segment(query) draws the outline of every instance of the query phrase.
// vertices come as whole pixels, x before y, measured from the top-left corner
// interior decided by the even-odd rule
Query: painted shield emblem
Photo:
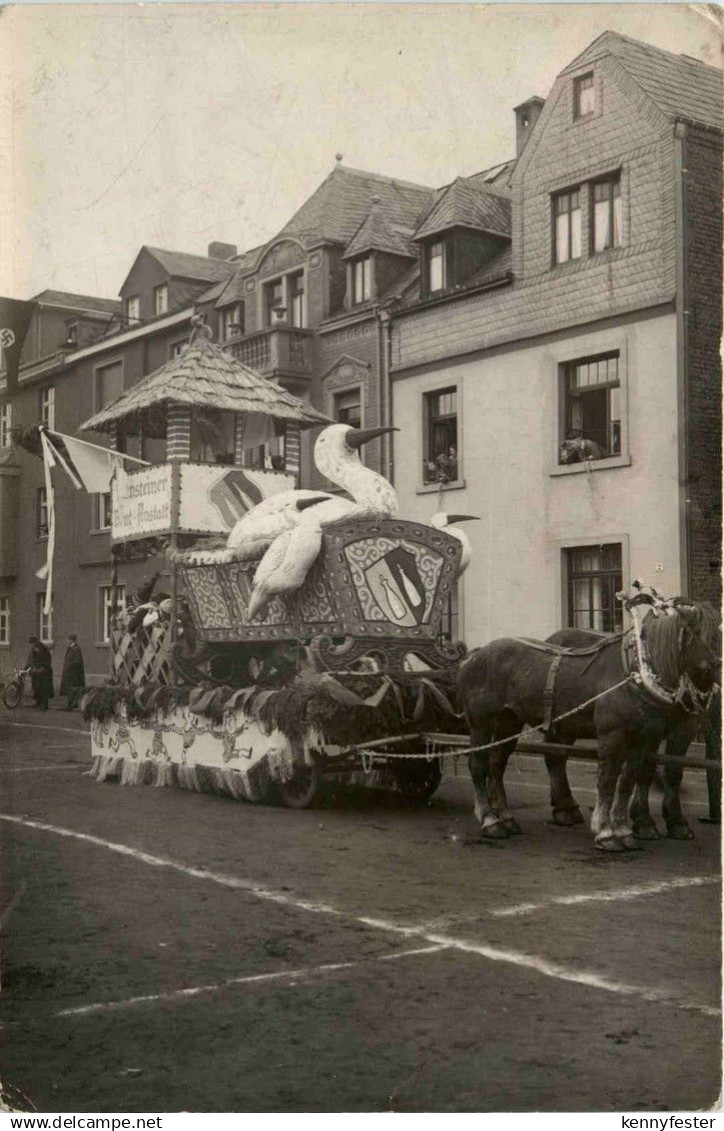
[[[415,558],[409,551],[397,547],[364,571],[367,584],[378,606],[388,621],[400,627],[413,627],[422,623],[425,617],[426,603],[426,595],[424,585],[420,576]]]
[[[221,516],[227,527],[231,529],[241,517],[262,501],[262,495],[258,486],[244,472],[242,468],[235,468],[228,472],[212,486],[207,495],[210,503]]]

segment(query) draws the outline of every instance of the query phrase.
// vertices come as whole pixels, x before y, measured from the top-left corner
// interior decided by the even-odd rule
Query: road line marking
[[[11,722],[4,719],[0,716],[0,727],[4,726],[29,729],[39,729],[51,731],[55,733],[66,733],[81,734],[88,737],[90,736],[90,730],[72,728],[57,726],[49,726],[45,724],[39,724],[15,722]]]
[[[83,764],[80,763],[71,765],[44,765],[25,767],[4,767],[0,768],[0,776],[9,773],[30,773],[49,770],[55,771],[68,770],[79,770],[83,768]]]
[[[311,977],[322,974],[357,968],[378,962],[395,960],[440,952],[448,948],[438,944],[394,953],[355,962],[335,963],[323,964],[319,966],[231,978],[218,983],[191,987],[159,994],[139,996],[124,1000],[89,1004],[85,1006],[67,1008],[54,1013],[54,1017],[79,1016],[121,1010],[151,1003],[178,1000],[216,992],[232,987],[242,985]]]
[[[104,840],[96,836],[0,812],[0,820],[92,844],[156,867],[167,868],[193,878],[206,880],[232,889],[244,891],[266,901],[316,913],[325,914],[410,938],[418,938],[427,943],[522,967],[550,978],[629,996],[636,996],[644,1000],[716,1017],[721,1015],[720,1009],[675,998],[665,989],[641,987],[619,982],[589,971],[576,971],[538,957],[434,933],[427,925],[405,926],[344,911],[323,903],[292,897],[236,877],[184,865],[167,858],[154,856],[126,845]]]
[[[493,909],[479,914],[445,918],[423,925],[423,929],[437,929],[467,923],[479,922],[489,918],[506,918],[543,911],[555,906],[573,906],[597,902],[614,902],[631,900],[681,888],[695,887],[712,884],[720,885],[721,879],[716,875],[704,876],[684,877],[666,881],[646,883],[623,889],[615,889],[611,891],[552,897],[547,900],[535,903],[531,902]]]
[[[676,998],[664,989],[644,987],[620,982],[590,971],[578,971],[536,956],[491,946],[481,943],[474,943],[450,936],[431,933],[422,928],[401,928],[383,920],[359,919],[365,924],[404,934],[408,937],[417,936],[450,949],[475,954],[493,961],[500,961],[531,970],[547,977],[623,995],[638,997],[649,1002],[671,1005],[683,1010],[701,1013],[706,1016],[721,1017],[721,1009]]]

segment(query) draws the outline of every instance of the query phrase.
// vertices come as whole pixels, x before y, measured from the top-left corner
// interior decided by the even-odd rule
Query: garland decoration
[[[191,712],[221,723],[226,713],[238,709],[257,721],[268,734],[277,728],[291,741],[301,741],[308,730],[317,730],[331,744],[346,746],[395,734],[424,730],[466,734],[467,730],[463,716],[458,712],[455,699],[456,671],[443,670],[399,675],[343,673],[304,673],[281,689],[256,684],[242,689],[205,684],[194,686],[147,685],[144,689],[107,685],[86,690],[81,701],[84,719],[105,721],[125,708],[129,722],[144,722],[154,716],[170,714],[176,707],[187,706]]]

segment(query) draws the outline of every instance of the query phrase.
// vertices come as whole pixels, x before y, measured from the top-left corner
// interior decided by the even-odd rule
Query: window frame
[[[588,120],[596,115],[596,86],[594,72],[590,71],[573,78],[573,118],[576,122]],[[593,102],[591,109],[584,111],[581,110],[581,100],[580,95],[583,90],[591,90]]]
[[[306,328],[307,320],[306,280],[304,269],[289,272],[285,277],[285,287],[287,298],[287,316],[290,325],[297,329]],[[294,290],[294,280],[301,280],[301,290]]]
[[[359,418],[360,424],[351,426],[356,427],[363,428],[365,419],[364,390],[364,385],[359,383],[334,390],[331,395],[331,412],[330,414],[335,421],[340,423],[351,424],[349,420],[342,420],[339,415],[340,408],[338,403],[343,399],[357,393],[359,408]],[[363,455],[362,450],[359,455]]]
[[[55,430],[55,386],[53,382],[40,387],[39,392],[39,414],[41,423],[50,431]]]
[[[6,399],[0,406],[0,450],[6,450],[12,446],[12,401]]]
[[[128,322],[141,322],[140,311],[140,295],[136,294],[127,297],[125,301],[125,317]],[[135,304],[134,308],[136,312],[135,314],[131,312],[133,304]]]
[[[561,462],[560,455],[563,443],[570,438],[568,434],[573,427],[569,420],[571,400],[582,400],[589,393],[599,393],[618,388],[619,410],[619,423],[618,451],[613,450],[613,420],[610,413],[610,400],[606,397],[606,434],[605,455],[581,462],[594,464],[604,460],[616,459],[623,454],[623,417],[625,408],[621,378],[621,358],[619,349],[613,349],[592,354],[582,355],[564,362],[560,365],[559,396],[562,400],[559,417],[561,424],[559,448],[559,466],[575,466]],[[607,363],[615,359],[616,363],[616,379],[597,382],[580,388],[578,393],[571,391],[571,378],[572,372],[584,365]],[[604,447],[592,436],[584,436],[583,438]]]
[[[45,601],[46,591],[40,591],[36,593],[36,613],[38,629],[38,636],[40,641],[45,644],[53,645],[53,625],[54,603],[51,599],[51,607],[50,612],[46,615],[43,611]]]
[[[264,328],[271,328],[276,324],[273,314],[276,309],[281,308],[285,309],[285,297],[284,276],[280,276],[264,281],[261,288],[263,305],[263,320]],[[279,301],[274,303],[270,302],[270,293],[278,288],[279,292]]]
[[[623,589],[624,567],[624,547],[620,541],[596,539],[564,547],[562,551],[562,571],[565,586],[564,627],[611,633],[624,631],[624,609],[621,603],[616,602],[615,593]],[[605,615],[608,610],[611,615],[611,627],[598,626],[594,623],[583,625],[575,623],[574,589],[575,581],[589,581],[589,619],[593,620],[597,611]],[[620,558],[617,568],[605,568],[602,564],[597,570],[574,572],[572,568],[573,554],[590,552],[598,548],[602,556],[604,550],[618,547]],[[609,605],[603,604],[597,610],[592,587],[594,580],[602,581],[609,590],[610,601]]]
[[[115,397],[102,404],[101,390],[102,380],[102,375],[105,371],[120,366],[120,374],[122,387],[121,392],[125,391],[125,372],[124,357],[122,354],[113,358],[104,360],[101,364],[94,366],[93,373],[93,394],[94,412],[98,412],[112,402]]]
[[[153,287],[153,308],[155,317],[159,317],[169,313],[169,287],[168,282],[165,282]],[[159,299],[163,300],[160,304]],[[159,304],[162,308],[163,309],[159,309]]]
[[[107,533],[111,530],[112,520],[112,515],[111,492],[96,492],[92,493],[92,522],[91,533]],[[108,522],[105,524],[106,510],[107,514]],[[103,501],[107,499],[107,504]]]
[[[449,286],[449,261],[448,241],[442,236],[436,236],[426,245],[425,264],[425,281],[427,294],[431,296],[444,292]],[[432,268],[433,258],[440,260],[441,274],[441,286],[433,288],[432,283]],[[433,256],[434,249],[440,247],[440,256]]]
[[[589,258],[624,246],[623,190],[621,168],[604,176],[597,177],[588,182],[589,230]],[[597,188],[606,185],[612,188],[608,202],[608,219],[611,242],[600,248],[596,248],[596,203],[595,196]],[[618,200],[618,211],[619,239],[616,243],[616,200]]]
[[[48,508],[47,491],[45,486],[36,486],[35,505],[35,516],[36,540],[43,541],[47,540],[49,536],[49,515]],[[45,521],[43,524],[42,517],[45,513]]]
[[[579,184],[559,190],[551,194],[552,267],[558,267],[573,262],[577,262],[585,258],[583,239],[584,231],[582,194],[584,189],[583,185]],[[564,260],[558,257],[558,218],[560,214],[566,215],[568,219],[567,232],[568,255]],[[572,217],[576,211],[578,215],[578,230],[579,250],[577,255],[573,256],[573,228]],[[558,202],[565,198],[572,198],[575,194],[578,198],[577,208],[570,207],[563,213],[558,212]]]
[[[630,450],[629,417],[629,374],[630,356],[628,336],[620,330],[611,330],[585,336],[572,343],[560,343],[549,348],[549,356],[557,403],[557,424],[550,431],[550,453],[549,476],[558,477],[630,466],[632,462]],[[565,438],[566,422],[565,392],[566,367],[586,359],[593,359],[618,352],[618,369],[621,405],[621,454],[564,465],[559,462],[561,444]]]
[[[115,608],[118,610],[126,607],[126,586],[124,582],[115,586],[109,585],[99,586],[98,619],[97,623],[98,635],[98,644],[108,646],[110,642],[110,618],[113,605],[111,599],[114,588],[116,592]]]
[[[10,595],[0,595],[0,647],[11,647],[12,610]]]
[[[460,463],[460,417],[458,395],[460,386],[453,384],[427,390],[423,394],[423,432],[422,481],[425,486],[443,486],[461,481]],[[456,453],[454,466],[446,468],[438,463],[447,453],[441,452],[435,457],[435,427],[448,429],[453,421],[455,440],[454,446],[449,443],[449,435],[445,445],[448,453],[453,446]],[[433,398],[441,398],[452,394],[455,398],[454,412],[440,413],[433,414]],[[439,472],[434,474],[430,467],[431,463],[439,466]],[[436,478],[441,473],[446,477]]]
[[[219,312],[219,328],[220,332],[219,336],[222,343],[238,337],[244,336],[245,332],[245,319],[244,304],[238,300],[237,302],[221,308]],[[229,325],[237,325],[239,328],[232,333],[229,332]]]
[[[373,257],[371,252],[350,260],[350,280],[351,296],[350,305],[355,306],[371,300],[372,296],[373,266]],[[361,281],[359,276],[358,271],[361,275]]]

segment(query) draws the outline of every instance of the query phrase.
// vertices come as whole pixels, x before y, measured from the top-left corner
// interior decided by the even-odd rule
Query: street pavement
[[[428,804],[416,810],[372,791],[338,791],[305,812],[253,805],[174,789],[97,784],[90,776],[88,729],[78,712],[22,708],[0,713],[0,790],[2,969],[0,1077],[23,1092],[39,1111],[661,1111],[709,1108],[720,1088],[719,829],[696,820],[707,813],[704,774],[687,771],[683,798],[696,838],[688,843],[663,839],[621,856],[597,855],[587,828],[561,829],[550,824],[544,766],[533,756],[512,758],[506,784],[524,835],[493,844],[479,840],[467,770],[460,762]],[[595,766],[572,764],[573,789],[587,814],[595,798]]]

